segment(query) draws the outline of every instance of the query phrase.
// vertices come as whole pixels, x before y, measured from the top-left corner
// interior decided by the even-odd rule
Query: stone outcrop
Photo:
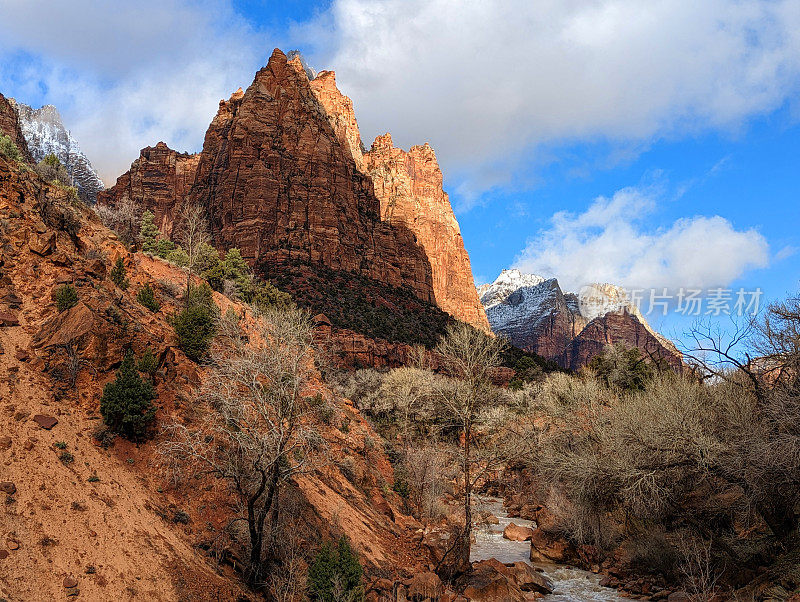
[[[198,154],[180,153],[171,149],[163,142],[158,142],[155,146],[142,149],[139,158],[132,163],[130,170],[118,178],[114,186],[97,194],[98,203],[113,206],[125,200],[132,200],[155,214],[155,223],[166,236],[173,236],[176,221],[194,181],[199,158]]]
[[[620,343],[628,347],[637,347],[643,356],[657,362],[663,362],[676,370],[680,370],[682,365],[680,356],[662,343],[637,317],[626,310],[611,312],[592,320],[569,344],[565,350],[560,363],[565,366],[576,369],[586,365],[607,346]]]
[[[681,369],[681,355],[672,343],[651,328],[636,306],[632,305],[623,288],[608,284],[594,284],[583,288],[579,299],[577,294],[562,291],[556,278],[549,279],[512,269],[503,271],[494,283],[481,286],[478,291],[493,331],[508,336],[513,345],[555,361],[564,368],[576,370],[586,365],[607,346],[619,343],[629,347],[638,347],[645,357],[664,361],[675,369]]]
[[[33,160],[21,128],[21,124],[18,112],[12,98],[8,99],[0,93],[0,134],[9,136],[14,143],[19,149],[25,161],[33,164]]]
[[[326,115],[338,139],[349,152],[357,167],[360,171],[364,171],[363,145],[355,115],[353,104],[350,98],[342,94],[336,86],[335,73],[331,71],[321,71],[310,83],[310,87],[318,101],[325,110]],[[291,60],[300,61],[299,56]]]
[[[489,324],[476,292],[469,258],[448,196],[443,189],[443,177],[434,152],[430,145],[414,146],[407,152],[394,146],[390,133],[376,138],[369,152],[364,155],[364,168],[373,180],[376,196],[380,199],[382,220],[392,224],[402,224],[414,233],[418,242],[425,251],[431,265],[434,295],[437,305],[454,317],[488,331]]]
[[[167,235],[174,235],[175,218],[184,202],[198,203],[207,208],[216,246],[238,246],[246,259],[266,276],[276,276],[288,263],[318,266],[342,272],[353,272],[385,285],[411,290],[416,298],[436,305],[454,317],[488,330],[488,321],[475,292],[469,259],[447,196],[442,189],[442,173],[429,145],[414,147],[408,152],[394,148],[388,135],[379,138],[370,152],[365,154],[351,100],[337,89],[333,71],[313,72],[294,51],[287,57],[277,49],[247,91],[237,90],[219,109],[207,132],[201,155],[180,155],[162,143],[145,149],[115,186],[99,195],[99,202],[113,205],[129,197],[155,213],[157,226]]]
[[[244,92],[237,92],[227,101],[221,101],[218,112],[207,132],[189,202],[206,207],[217,247],[239,247],[243,257],[256,266],[297,262],[321,265],[339,271],[353,272],[392,286],[407,288],[424,301],[434,302],[430,264],[423,249],[415,242],[413,233],[405,226],[383,223],[380,218],[380,204],[374,194],[371,179],[359,171],[349,148],[342,144],[312,89],[299,58],[290,61],[276,48],[267,65],[258,72],[252,85]]]

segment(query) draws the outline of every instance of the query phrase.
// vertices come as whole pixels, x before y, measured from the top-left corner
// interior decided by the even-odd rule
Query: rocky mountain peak
[[[40,161],[47,155],[54,154],[66,168],[68,174],[72,177],[79,194],[84,201],[91,203],[96,201],[97,193],[104,189],[103,183],[87,157],[81,150],[73,135],[64,125],[58,109],[52,105],[45,105],[37,109],[10,99],[18,114],[22,131],[34,162]]]
[[[524,273],[516,269],[503,270],[493,283],[481,286],[478,291],[493,331],[508,336],[513,344],[558,362],[565,367],[574,369],[586,364],[608,344],[620,342],[666,359],[671,364],[680,365],[679,354],[673,344],[651,328],[637,306],[632,302],[624,288],[608,283],[586,285],[578,294],[562,291],[557,279]]]

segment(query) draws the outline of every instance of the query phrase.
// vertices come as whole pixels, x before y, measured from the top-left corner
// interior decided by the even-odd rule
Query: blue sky
[[[301,50],[314,68],[336,70],[339,87],[353,99],[364,143],[389,130],[400,147],[430,142],[437,153],[478,282],[492,281],[502,268],[513,266],[559,278],[566,288],[576,289],[589,280],[606,280],[632,287],[760,287],[769,300],[797,291],[800,278],[799,193],[800,4],[794,0],[656,0],[647,3],[631,0],[574,1],[330,0],[325,2],[249,0],[146,0],[126,5],[96,1],[0,0],[0,92],[33,105],[55,103],[108,184],[138,155],[138,149],[162,139],[179,150],[197,151],[220,98],[247,84],[275,47]],[[650,318],[667,332],[681,329],[686,320]]]

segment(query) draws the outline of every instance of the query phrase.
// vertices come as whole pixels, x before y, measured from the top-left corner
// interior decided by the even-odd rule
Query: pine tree
[[[309,588],[312,600],[331,602],[341,599],[347,599],[355,601],[363,600],[364,596],[363,587],[361,583],[362,569],[357,554],[352,548],[346,536],[342,536],[334,547],[329,541],[323,544],[308,571]]]
[[[120,256],[116,261],[110,273],[110,277],[113,282],[122,289],[126,290],[130,283],[126,276],[127,274],[123,259]]]
[[[134,356],[132,351],[128,351],[125,356],[115,380],[104,387],[100,405],[100,411],[107,426],[113,431],[131,439],[140,439],[145,435],[147,428],[154,418],[156,410],[152,402],[156,397],[152,383],[146,379],[142,379],[137,370]]]
[[[150,210],[145,210],[142,215],[140,234],[142,242],[142,249],[145,253],[152,254],[157,254],[159,249],[159,240],[162,234],[154,222],[154,215]]]

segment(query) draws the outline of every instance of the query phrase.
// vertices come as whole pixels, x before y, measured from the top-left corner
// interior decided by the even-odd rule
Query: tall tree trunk
[[[471,497],[472,489],[470,469],[470,457],[471,421],[469,418],[464,422],[464,428],[463,469],[465,481],[464,500],[465,524],[463,537],[464,541],[461,548],[461,553],[467,555],[464,559],[465,564],[469,562],[469,554],[471,539],[472,518],[471,503]]]

